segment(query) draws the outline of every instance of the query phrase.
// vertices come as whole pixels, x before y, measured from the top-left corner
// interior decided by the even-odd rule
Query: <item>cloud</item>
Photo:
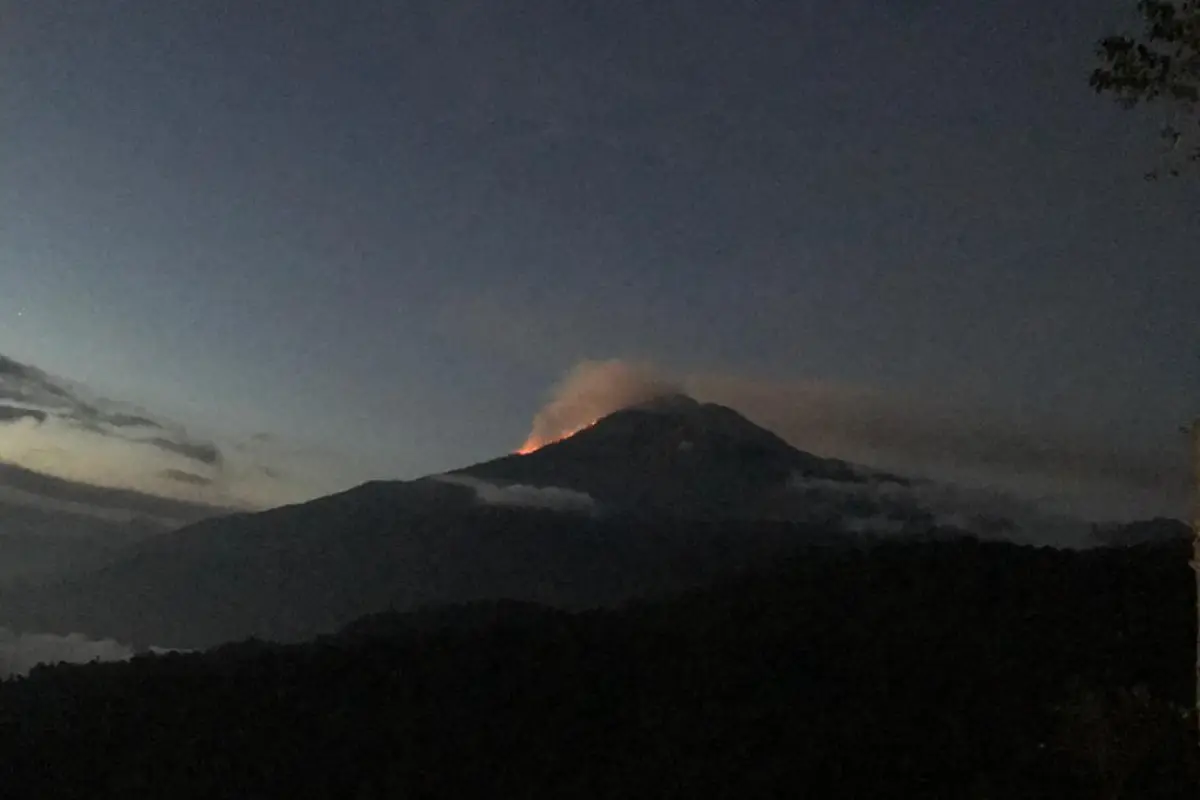
[[[0,405],[0,424],[24,420],[32,420],[37,423],[41,423],[45,421],[47,417],[47,413],[40,410],[4,405]]]
[[[159,520],[169,525],[179,525],[205,518],[231,512],[231,508],[189,501],[126,489],[104,487],[45,474],[13,464],[0,461],[0,499],[22,505],[86,514],[108,519],[125,519],[144,517]]]
[[[919,529],[923,522],[966,532],[985,539],[998,539],[1061,547],[1078,547],[1090,543],[1091,526],[1081,519],[1042,508],[1037,502],[1026,500],[998,490],[962,486],[951,483],[925,480],[898,482],[885,476],[867,476],[863,482],[834,481],[797,475],[790,481],[790,489],[803,495],[806,502],[818,503],[817,516],[822,512],[821,503],[834,510],[840,522],[851,532],[892,533],[911,532],[914,521]],[[847,512],[848,507],[862,513]]]
[[[210,466],[219,464],[222,453],[214,443],[194,441],[180,425],[170,426],[143,413],[137,413],[110,400],[88,396],[84,390],[31,365],[25,364],[0,354],[0,400],[25,404],[34,407],[24,409],[23,417],[37,419],[40,423],[52,417],[94,434],[142,442]],[[159,435],[146,439],[138,439],[129,429],[148,429],[160,431]],[[0,406],[0,421],[15,419],[16,406]]]
[[[21,380],[28,380],[36,377],[37,371],[0,353],[0,379],[6,379],[13,378]]]
[[[435,480],[471,488],[475,493],[478,501],[488,505],[538,508],[561,511],[589,512],[596,511],[597,503],[589,494],[559,487],[539,487],[527,485],[515,484],[501,486],[468,476],[443,474],[434,477]]]
[[[147,652],[153,655],[160,656],[174,654],[187,654],[197,652],[197,651],[191,649],[177,648],[167,648],[155,646],[152,645],[147,648]]]
[[[163,477],[173,481],[196,486],[206,486],[211,485],[212,479],[203,476],[177,469],[166,469],[159,472]]]
[[[154,437],[145,441],[145,443],[169,452],[208,466],[214,466],[220,464],[222,460],[222,454],[215,444],[203,442],[178,441],[162,437]]]
[[[106,417],[107,423],[115,427],[123,428],[128,427],[141,427],[157,429],[165,429],[162,424],[146,417],[132,414],[114,413]]]
[[[1182,508],[1188,487],[1184,452],[1122,442],[1108,431],[1078,428],[1068,419],[1046,419],[1034,422],[1012,419],[982,407],[898,391],[826,381],[777,379],[718,372],[672,374],[649,363],[615,360],[582,362],[567,373],[533,423],[529,441],[544,442],[573,431],[612,411],[681,389],[699,401],[728,405],[803,450],[908,475],[930,477],[961,484],[987,486],[1059,504],[1059,510],[1094,516],[1131,516],[1162,513],[1164,509]]]
[[[81,384],[0,354],[0,462],[23,467],[31,474],[63,481],[60,487],[47,480],[24,480],[28,494],[53,489],[57,499],[67,502],[112,501],[105,491],[130,492],[138,509],[147,506],[146,498],[155,497],[193,509],[184,517],[195,520],[197,508],[207,509],[206,516],[235,509],[244,510],[300,502],[379,476],[367,472],[360,462],[330,447],[319,447],[269,433],[232,437],[209,436],[193,431],[181,423],[130,402],[103,397]],[[164,519],[180,517],[173,509],[149,514]],[[6,408],[28,409],[27,413],[7,412]]]
[[[32,403],[55,409],[70,408],[73,404],[70,392],[60,386],[45,373],[36,368],[19,362],[0,354],[0,400],[4,400],[25,403]]]
[[[38,664],[75,663],[88,663],[94,661],[126,661],[134,655],[133,649],[112,639],[91,639],[81,634],[73,633],[64,636],[52,634],[16,634],[0,627],[0,678],[25,675]]]
[[[286,444],[260,436],[243,445],[193,435],[185,426],[129,403],[101,397],[84,386],[0,354],[0,459],[46,476],[53,476],[80,487],[67,501],[72,502],[100,487],[168,497],[210,508],[259,507],[306,499],[337,485],[324,478],[317,486],[303,485],[292,462],[303,459],[287,451]]]

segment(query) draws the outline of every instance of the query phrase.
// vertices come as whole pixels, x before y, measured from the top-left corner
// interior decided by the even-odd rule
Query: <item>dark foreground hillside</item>
[[[1176,709],[1192,704],[1195,593],[1183,548],[1158,546],[1073,553],[954,541],[882,545],[870,551],[816,549],[774,571],[668,601],[615,611],[570,614],[526,604],[495,604],[364,619],[334,638],[284,648],[249,641],[202,654],[140,657],[128,664],[46,668],[0,687],[0,780],[30,797],[292,798],[296,797],[747,798],[765,797],[1195,798],[1198,784],[1196,741]]]

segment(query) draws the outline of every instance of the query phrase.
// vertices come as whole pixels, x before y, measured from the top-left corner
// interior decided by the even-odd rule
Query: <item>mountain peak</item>
[[[613,412],[572,437],[555,444],[563,447],[569,443],[596,445],[608,439],[631,452],[647,446],[685,445],[684,449],[728,453],[738,451],[744,455],[751,451],[791,456],[804,455],[772,432],[754,423],[733,409],[714,403],[702,403],[684,394],[669,394]]]
[[[678,516],[719,517],[755,513],[785,489],[794,475],[805,475],[835,480],[857,480],[852,468],[842,462],[820,458],[800,450],[730,408],[712,403],[702,403],[684,394],[669,394],[616,411],[567,437],[525,453],[510,455],[456,472],[496,484],[562,488],[585,493],[603,507],[643,513],[665,513]]]
[[[656,413],[693,413],[702,407],[701,403],[684,393],[673,393],[658,396],[646,401],[634,405],[620,410],[632,410]]]

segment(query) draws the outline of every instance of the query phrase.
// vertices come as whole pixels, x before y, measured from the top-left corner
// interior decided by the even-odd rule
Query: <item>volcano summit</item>
[[[699,518],[772,515],[784,492],[798,480],[857,483],[885,477],[798,450],[774,434],[724,406],[700,403],[685,395],[675,394],[616,411],[574,434],[526,454],[514,454],[453,472],[502,485],[553,486],[587,494],[609,509],[631,514]]]

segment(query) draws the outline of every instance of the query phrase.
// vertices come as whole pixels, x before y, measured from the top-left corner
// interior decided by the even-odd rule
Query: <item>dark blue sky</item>
[[[625,2],[398,0],[215,2],[6,0],[0,39],[0,352],[230,441],[265,432],[322,461],[320,489],[335,489],[369,476],[411,477],[485,458],[521,443],[534,413],[564,369],[585,358],[650,358],[672,372],[732,375],[766,384],[811,382],[954,404],[1008,424],[1015,439],[1069,426],[1096,446],[1164,452],[1179,446],[1173,431],[1197,409],[1200,179],[1149,183],[1141,177],[1154,163],[1154,118],[1125,113],[1087,88],[1094,41],[1126,17],[1133,0],[1016,0],[992,5],[922,0]]]

